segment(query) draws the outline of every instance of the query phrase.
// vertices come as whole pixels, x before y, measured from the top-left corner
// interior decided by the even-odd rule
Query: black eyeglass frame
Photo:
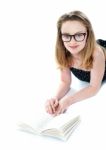
[[[80,42],[84,41],[85,37],[87,33],[77,33],[73,35],[67,34],[63,33],[65,34],[61,34],[62,41],[65,42],[70,42],[72,38],[73,37],[75,41]],[[80,35],[78,34],[83,34],[84,38],[82,40],[78,40],[76,39],[76,35]],[[65,35],[70,37],[69,40],[65,40],[67,41],[63,40],[62,36],[64,36]]]

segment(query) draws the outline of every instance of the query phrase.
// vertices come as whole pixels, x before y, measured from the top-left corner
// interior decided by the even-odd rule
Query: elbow
[[[98,86],[90,85],[91,90],[92,92],[91,93],[95,96],[99,91],[101,87],[102,86]]]
[[[62,81],[61,84],[62,85],[66,88],[64,89],[67,89],[68,92],[70,89],[70,82],[68,82]]]
[[[68,81],[61,80],[61,83],[67,87],[71,88],[70,87],[71,83],[71,80],[66,80]]]

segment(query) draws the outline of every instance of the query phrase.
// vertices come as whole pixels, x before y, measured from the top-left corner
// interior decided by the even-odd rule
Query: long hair
[[[89,20],[85,14],[80,11],[73,11],[67,14],[62,15],[59,19],[57,23],[57,35],[55,51],[56,60],[58,64],[61,69],[64,68],[69,67],[71,65],[72,61],[72,57],[71,53],[67,51],[63,43],[61,36],[61,28],[63,23],[67,21],[78,21],[82,23],[86,28],[87,32],[87,36],[86,43],[84,49],[80,52],[81,56],[82,61],[83,59],[81,66],[87,69],[92,68],[93,64],[93,53],[95,49],[96,42],[94,32],[92,28],[92,26]]]

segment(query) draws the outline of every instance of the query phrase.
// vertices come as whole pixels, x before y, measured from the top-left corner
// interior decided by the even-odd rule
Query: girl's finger
[[[59,103],[57,99],[55,99],[55,101],[54,106],[57,107]]]
[[[55,107],[54,103],[55,103],[53,99],[51,102],[50,100],[50,105],[52,109],[53,113],[55,113]]]

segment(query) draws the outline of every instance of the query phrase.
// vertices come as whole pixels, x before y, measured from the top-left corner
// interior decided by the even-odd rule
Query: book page
[[[46,124],[47,125],[42,128],[42,132],[44,130],[55,128],[54,129],[61,130],[65,129],[62,127],[66,127],[66,128],[68,127],[66,126],[70,124],[71,127],[71,124],[72,124],[79,119],[79,116],[71,116],[71,113],[69,116],[66,112],[65,114],[61,114],[57,116],[52,118],[52,119]]]
[[[40,119],[32,123],[27,123],[23,122],[19,124],[20,130],[31,133],[36,134],[42,134],[42,133],[46,135],[47,134],[52,136],[58,134],[57,137],[60,136],[64,136],[64,132],[69,130],[66,129],[68,128],[72,128],[69,126],[72,126],[79,118],[79,116],[71,116],[71,114],[70,114],[64,113],[66,114],[61,114],[57,116],[54,117],[50,115],[42,116],[42,118],[38,118]]]
[[[68,139],[79,123],[80,121],[80,116],[74,116],[72,117],[65,115],[62,114],[62,115],[57,116],[53,118],[54,119],[50,121],[50,123],[46,126],[47,127],[43,129],[42,132],[43,135],[55,137],[65,141]]]
[[[19,130],[27,132],[36,134],[40,134],[43,128],[51,121],[53,117],[50,115],[43,115],[38,118],[40,119],[36,118],[34,119],[36,120],[29,122],[26,121],[20,122],[17,124],[19,128]]]
[[[65,141],[68,140],[68,139],[77,127],[79,124],[81,120],[80,119],[77,121],[68,129],[67,130],[64,134],[63,138],[61,138]]]

